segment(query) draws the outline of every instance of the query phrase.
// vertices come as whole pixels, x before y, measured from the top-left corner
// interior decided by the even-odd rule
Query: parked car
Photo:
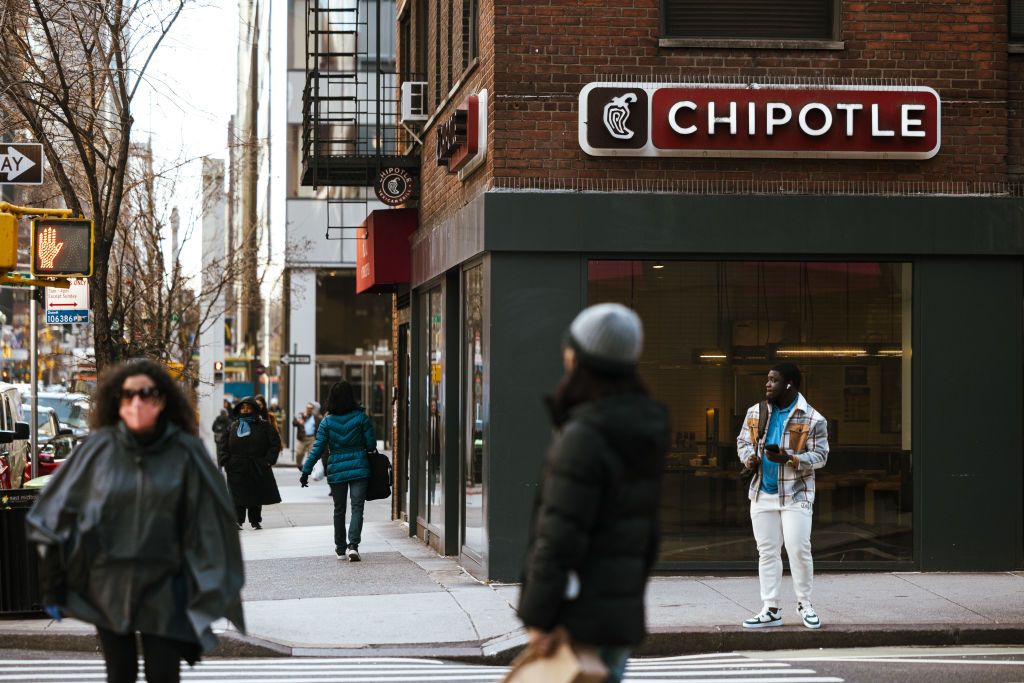
[[[0,487],[5,489],[20,488],[25,480],[24,473],[30,448],[29,443],[30,429],[28,423],[23,420],[20,393],[14,385],[0,382]]]
[[[38,405],[55,410],[61,427],[71,429],[76,441],[81,441],[89,432],[88,421],[90,406],[89,396],[85,394],[65,392],[39,392],[38,397]],[[23,399],[27,404],[30,400],[30,394],[24,394]]]
[[[76,443],[72,430],[61,426],[55,410],[39,405],[38,412],[37,457],[31,457],[26,465],[26,480],[53,473],[71,454]],[[22,412],[30,416],[32,408],[28,405],[22,405]]]

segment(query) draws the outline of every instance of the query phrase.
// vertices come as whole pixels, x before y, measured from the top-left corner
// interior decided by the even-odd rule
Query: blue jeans
[[[624,679],[627,663],[631,653],[631,649],[626,647],[600,647],[598,650],[598,655],[607,667],[610,675],[605,679],[605,683],[619,683]]]
[[[358,546],[361,540],[364,507],[367,491],[368,479],[365,478],[337,484],[329,484],[334,501],[334,529],[336,550],[343,551],[350,545]],[[352,515],[348,530],[348,539],[346,543],[345,521],[346,517],[346,498],[351,495],[351,503]]]

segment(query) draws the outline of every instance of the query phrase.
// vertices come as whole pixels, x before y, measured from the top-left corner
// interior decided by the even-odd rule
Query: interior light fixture
[[[727,354],[721,353],[701,353],[699,357],[703,360],[724,360],[728,358]]]
[[[890,357],[902,357],[903,353],[902,349],[879,349],[875,354],[879,356]]]
[[[657,261],[652,267],[652,269],[659,270],[664,268],[664,265],[659,261]]]
[[[854,347],[790,347],[790,348],[778,348],[775,354],[779,357],[859,357],[868,355],[867,349]]]

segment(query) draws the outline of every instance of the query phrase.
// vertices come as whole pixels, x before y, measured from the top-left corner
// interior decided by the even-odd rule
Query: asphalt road
[[[793,683],[902,682],[941,683],[945,682],[996,683],[1024,682],[1024,647],[974,647],[966,648],[872,648],[868,649],[721,653],[631,660],[626,680],[635,683],[721,683]],[[434,683],[478,681],[482,683],[499,681],[508,669],[425,659],[369,658],[294,658],[274,659],[208,659],[191,670],[184,668],[183,680],[210,683],[240,681],[306,683],[365,683],[430,681]],[[0,650],[0,680],[22,683],[48,681],[104,681],[102,661],[98,655]]]

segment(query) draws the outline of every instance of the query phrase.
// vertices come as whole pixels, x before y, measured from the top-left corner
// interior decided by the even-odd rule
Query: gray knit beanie
[[[640,358],[643,342],[643,330],[640,318],[632,309],[616,303],[604,303],[588,307],[579,313],[569,327],[568,344],[575,350],[580,363],[596,370],[612,374],[626,374],[634,370]]]

